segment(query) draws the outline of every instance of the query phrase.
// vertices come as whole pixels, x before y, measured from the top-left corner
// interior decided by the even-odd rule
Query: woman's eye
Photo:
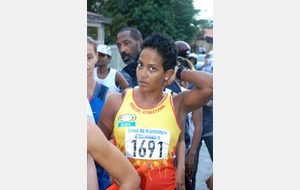
[[[156,68],[154,67],[150,67],[149,70],[152,71],[156,71]]]

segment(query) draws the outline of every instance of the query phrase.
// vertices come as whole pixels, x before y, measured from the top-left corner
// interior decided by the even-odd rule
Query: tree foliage
[[[182,40],[189,43],[195,40],[197,35],[201,33],[201,28],[204,24],[203,21],[196,20],[195,16],[201,11],[194,9],[193,0],[145,0],[141,1],[131,0],[88,0],[87,6],[87,10],[93,12],[103,15],[112,19],[112,23],[110,25],[106,25],[105,30],[105,38],[107,44],[115,44],[117,32],[122,28],[126,26],[135,27],[140,30],[144,38],[150,35],[151,33],[156,32],[166,33],[175,40]]]

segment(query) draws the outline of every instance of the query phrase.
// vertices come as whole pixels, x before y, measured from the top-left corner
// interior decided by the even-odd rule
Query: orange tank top
[[[176,177],[175,179],[176,170],[173,164],[177,141],[181,131],[176,119],[173,106],[172,98],[170,94],[166,94],[159,104],[152,108],[142,108],[137,105],[134,100],[134,93],[133,89],[126,90],[126,92],[121,106],[114,120],[114,141],[119,150],[128,158],[135,168],[138,168],[144,164],[151,163],[152,169],[141,177],[141,190],[174,190],[176,187]]]

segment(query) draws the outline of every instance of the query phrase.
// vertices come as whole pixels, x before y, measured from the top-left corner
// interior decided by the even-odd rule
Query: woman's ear
[[[164,78],[167,79],[167,85],[169,85],[173,83],[176,79],[176,77],[173,69],[170,69],[166,71]]]
[[[168,69],[170,70],[167,70],[165,74],[165,78],[169,78],[167,79],[171,78],[172,74],[173,76],[174,70],[172,69]]]

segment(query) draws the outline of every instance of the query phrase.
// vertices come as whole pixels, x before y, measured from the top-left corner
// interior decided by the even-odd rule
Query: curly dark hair
[[[154,49],[157,50],[158,54],[162,57],[163,61],[163,66],[164,72],[165,72],[170,69],[174,69],[177,63],[177,59],[178,51],[176,46],[174,40],[169,37],[168,35],[155,32],[156,33],[153,33],[145,39],[142,45],[142,50],[145,48],[149,47]]]

